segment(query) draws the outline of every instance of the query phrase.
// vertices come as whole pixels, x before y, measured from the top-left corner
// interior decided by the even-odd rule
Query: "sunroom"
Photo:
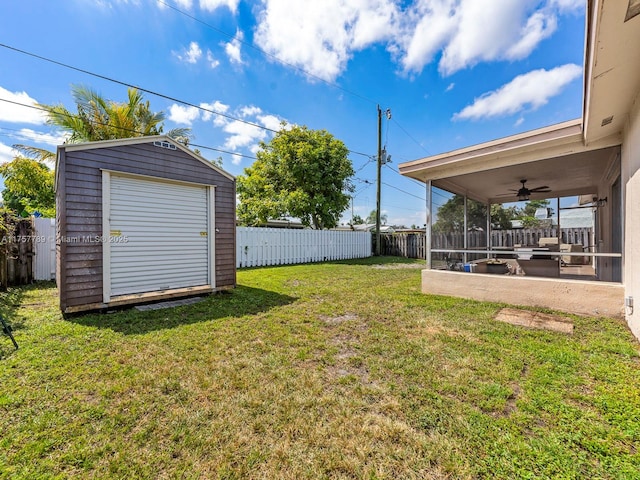
[[[423,292],[452,295],[514,304],[540,306],[580,314],[624,316],[635,337],[640,338],[640,319],[633,306],[640,297],[640,141],[640,0],[614,1],[586,0],[584,81],[582,118],[482,144],[401,164],[400,173],[425,182],[427,194],[427,244],[432,247],[427,256],[427,267],[422,274]],[[527,199],[556,198],[549,205],[557,211],[556,233],[542,238],[518,240],[509,245],[491,240],[480,246],[470,242],[466,227],[462,243],[434,249],[432,238],[433,217],[437,212],[433,201],[440,189],[462,196],[464,206],[476,201],[486,205]],[[501,274],[460,272],[435,269],[437,255],[462,255],[463,264],[479,263],[479,256],[483,256],[486,264],[499,263],[507,257],[516,262],[515,273],[508,271]],[[587,240],[575,241],[562,233],[563,213],[567,207],[585,207],[592,212],[592,236]],[[485,237],[490,239],[491,221],[487,221]],[[535,263],[547,265],[543,268],[531,269]],[[574,257],[583,259],[572,263]]]
[[[427,196],[427,264],[422,277],[423,292],[542,307],[582,314],[618,316],[622,314],[624,291],[622,284],[623,252],[623,207],[621,187],[621,141],[617,134],[585,145],[581,120],[575,120],[459,150],[406,163],[400,166],[401,173],[425,183]],[[546,228],[538,228],[536,233],[519,232],[503,235],[495,229],[495,219],[491,218],[491,205],[547,199],[552,213]],[[452,193],[463,202],[463,236],[437,236],[433,230],[439,211],[435,195],[449,199]],[[579,237],[574,229],[563,227],[563,222],[577,210],[592,221]],[[486,221],[481,229],[471,227],[469,219],[471,203],[485,205]]]

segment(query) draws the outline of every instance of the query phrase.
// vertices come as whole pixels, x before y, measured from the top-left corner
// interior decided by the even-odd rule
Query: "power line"
[[[278,134],[278,130],[272,129],[268,127],[221,112],[198,105],[164,94],[129,83],[96,73],[58,61],[30,52],[1,43],[0,44],[1,47],[56,65],[104,80],[141,91],[173,102],[182,104],[202,111],[208,113],[220,116],[236,121],[267,131]],[[370,157],[370,155],[360,152],[348,150],[350,153]]]
[[[411,196],[419,199],[423,201],[425,201],[427,200],[423,198],[411,193],[394,186],[385,182],[381,182],[385,185],[389,187],[394,189]]]
[[[6,48],[25,55],[85,74],[131,88],[174,102],[196,108],[200,110],[227,118],[275,133],[278,131],[225,113],[210,109],[181,100],[171,96],[160,93],[129,83],[83,69],[20,49],[4,44],[0,43],[0,47]]]
[[[396,170],[388,165],[384,165],[386,166],[392,171],[401,177],[401,178],[415,182],[418,185],[424,188],[425,184],[413,178],[405,176],[401,174]],[[447,197],[447,196],[435,190],[431,190],[433,194],[439,196],[444,199],[448,201],[452,197]]]
[[[220,149],[213,147],[191,143],[188,146],[210,150],[251,159],[258,159],[255,157],[235,152]],[[120,126],[87,119],[91,124],[116,128],[124,132],[135,133],[144,136],[144,132]],[[47,112],[49,111],[44,108],[0,98],[0,101],[17,105],[42,111]],[[61,112],[56,113],[69,117],[74,117],[74,115]],[[5,127],[0,127],[1,128],[7,128]]]
[[[429,155],[431,155],[431,153],[419,142],[403,127],[396,121],[398,120],[393,119],[394,123],[413,141],[422,149]]]

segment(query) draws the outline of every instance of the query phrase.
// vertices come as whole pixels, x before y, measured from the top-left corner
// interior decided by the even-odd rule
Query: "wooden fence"
[[[381,235],[381,250],[383,255],[387,255],[426,259],[426,238],[424,233],[396,233]],[[537,245],[540,238],[550,237],[557,238],[557,228],[553,227],[544,228],[497,230],[491,232],[491,242],[492,248],[512,247],[516,245]],[[592,248],[594,244],[592,228],[561,228],[562,243],[573,244],[579,244],[586,248]],[[464,233],[432,234],[432,249],[464,249]],[[487,245],[485,232],[468,232],[467,242],[467,249],[485,249]]]
[[[19,219],[3,213],[0,222],[0,290],[6,290],[8,286],[29,284],[33,281],[34,235],[34,228],[32,219]]]

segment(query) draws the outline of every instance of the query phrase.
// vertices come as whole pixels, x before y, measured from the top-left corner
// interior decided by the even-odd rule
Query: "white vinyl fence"
[[[236,264],[238,268],[273,265],[305,263],[370,257],[372,248],[372,237],[370,232],[363,232],[323,230],[291,229],[251,227],[238,227],[236,231]]]
[[[372,235],[368,232],[321,230],[267,228],[249,227],[236,227],[236,264],[237,268],[273,265],[305,263],[369,257],[372,252]],[[56,230],[55,219],[34,218],[35,236],[34,280],[55,280],[56,270]]]
[[[33,275],[34,280],[51,280],[55,279],[56,271],[56,228],[55,219],[49,218],[34,218],[34,242],[35,252],[33,264]]]

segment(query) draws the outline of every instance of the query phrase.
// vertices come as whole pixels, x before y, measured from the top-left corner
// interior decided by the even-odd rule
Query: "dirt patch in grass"
[[[495,320],[511,324],[512,325],[521,326],[529,328],[549,330],[563,333],[572,334],[574,329],[573,323],[571,319],[565,316],[544,313],[510,308],[502,308],[496,316]]]
[[[320,315],[320,319],[324,322],[329,325],[334,325],[341,324],[345,322],[357,320],[358,316],[353,313],[347,313],[343,315],[335,316]]]
[[[374,269],[391,270],[406,269],[425,269],[425,263],[398,263],[396,264],[380,264],[371,266]]]

